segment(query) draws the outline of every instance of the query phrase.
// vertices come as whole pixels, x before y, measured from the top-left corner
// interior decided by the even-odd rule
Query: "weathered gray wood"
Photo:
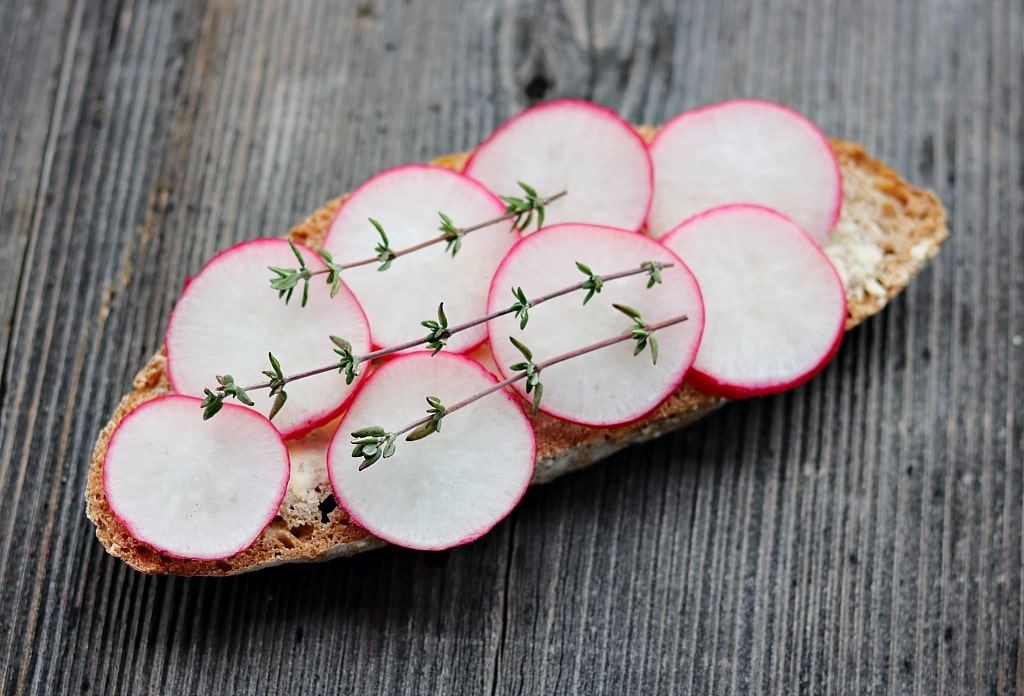
[[[0,370],[0,693],[287,693],[311,691],[470,693],[1024,693],[1024,387],[1024,54],[1024,10],[1018,0],[889,2],[582,2],[231,3],[139,2],[0,3]],[[157,346],[181,282],[216,251],[244,238],[281,233],[316,206],[385,167],[471,147],[523,106],[560,95],[595,99],[637,122],[660,123],[684,108],[739,95],[769,98],[800,108],[832,135],[858,140],[918,184],[934,187],[949,207],[953,235],[940,257],[883,313],[849,335],[836,361],[815,381],[787,395],[732,405],[701,424],[529,493],[511,518],[479,542],[441,555],[390,550],[314,567],[288,567],[228,580],[143,577],[105,555],[84,516],[81,498],[92,441],[135,370]]]

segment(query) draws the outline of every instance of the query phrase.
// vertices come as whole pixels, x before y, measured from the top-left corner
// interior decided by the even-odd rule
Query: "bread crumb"
[[[888,293],[885,287],[875,279],[872,278],[865,281],[864,286],[865,291],[870,295],[874,297],[884,298],[887,297]]]
[[[929,253],[933,245],[928,241],[923,241],[911,247],[910,252],[911,257],[919,261],[924,261],[929,257]]]

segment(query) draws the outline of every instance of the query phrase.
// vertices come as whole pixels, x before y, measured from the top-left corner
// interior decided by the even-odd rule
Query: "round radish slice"
[[[508,339],[513,335],[532,351],[535,364],[624,333],[633,322],[611,306],[614,302],[637,309],[648,326],[684,314],[688,321],[655,332],[660,351],[655,365],[648,350],[634,356],[635,342],[628,340],[543,369],[540,376],[544,391],[539,409],[559,418],[589,425],[607,426],[634,421],[652,410],[679,386],[697,351],[703,325],[702,297],[693,276],[678,258],[652,239],[623,230],[589,225],[562,224],[526,237],[513,249],[495,275],[489,299],[489,313],[510,306],[514,298],[509,288],[521,287],[527,298],[535,298],[587,279],[573,263],[578,260],[600,276],[636,268],[649,261],[675,264],[661,271],[662,284],[647,288],[648,276],[644,274],[605,282],[602,290],[583,305],[584,292],[572,293],[530,308],[526,330],[520,330],[520,321],[509,314],[489,323],[489,339],[496,363],[506,377],[514,374],[510,367],[524,358]],[[525,395],[523,381],[515,385]]]
[[[839,214],[842,195],[839,169],[829,142],[815,126],[800,114],[773,103],[750,100],[736,100],[683,113],[664,126],[649,146],[654,169],[654,195],[647,223],[648,234],[659,239],[688,218],[710,209],[728,204],[757,204],[774,209],[796,222],[820,245],[826,243]]]
[[[166,337],[169,379],[176,392],[201,397],[205,389],[217,387],[216,375],[231,374],[236,384],[243,387],[268,381],[263,372],[271,369],[268,351],[278,359],[286,376],[338,362],[329,335],[336,335],[350,341],[356,354],[369,353],[371,342],[365,314],[343,283],[334,299],[330,297],[330,288],[319,275],[311,280],[307,306],[300,307],[302,291],[300,286],[287,306],[268,285],[272,276],[268,266],[295,268],[298,262],[285,239],[261,239],[234,246],[215,257],[191,280],[171,315]],[[288,401],[273,420],[276,427],[286,438],[299,436],[338,415],[360,380],[346,386],[345,376],[335,371],[287,384]],[[273,403],[266,389],[249,393],[259,412],[268,415]],[[307,248],[297,246],[311,271],[326,268],[318,256]]]
[[[361,459],[353,458],[350,432],[377,424],[393,432],[425,416],[426,396],[435,396],[448,407],[496,383],[496,379],[473,360],[453,354],[416,352],[399,356],[381,365],[370,377],[341,422],[328,450],[328,471],[336,497],[355,522],[386,541],[409,548],[437,550],[472,541],[488,531],[511,511],[523,494],[533,474],[535,457],[534,431],[515,398],[504,391],[495,392],[445,417],[438,432],[413,442],[397,439],[395,453],[360,471]]]
[[[508,121],[475,150],[464,171],[500,196],[523,196],[518,182],[525,182],[545,198],[564,190],[568,195],[549,204],[546,209],[545,223],[578,222],[606,225],[636,231],[641,228],[650,204],[652,188],[651,164],[644,142],[632,127],[611,110],[586,102],[574,100],[558,100],[529,109]]]
[[[199,399],[172,394],[144,403],[126,416],[114,432],[109,443],[103,467],[104,491],[113,513],[135,538],[171,556],[204,560],[228,558],[249,547],[278,512],[287,488],[290,465],[288,451],[277,431],[265,417],[246,408],[227,403],[214,420],[204,421]]]
[[[376,345],[386,348],[426,334],[419,322],[435,319],[440,302],[453,326],[483,314],[489,280],[506,252],[519,239],[510,222],[502,222],[465,235],[454,258],[442,242],[394,259],[389,270],[378,271],[379,263],[348,269],[343,276],[367,313]],[[382,224],[392,250],[396,252],[439,236],[440,211],[450,217],[456,227],[466,227],[501,216],[505,209],[500,200],[472,179],[439,167],[408,165],[386,171],[365,182],[345,201],[332,222],[324,245],[337,263],[346,264],[374,257],[374,248],[382,241],[370,218]],[[486,333],[483,325],[453,335],[445,348],[453,353],[469,350],[483,341]]]
[[[736,398],[779,392],[806,381],[824,367],[838,349],[847,316],[844,288],[833,266],[805,232],[788,219],[771,210],[755,206],[731,206],[715,209],[690,220],[665,238],[663,243],[685,261],[699,281],[705,302],[706,328],[689,380],[705,392]]]

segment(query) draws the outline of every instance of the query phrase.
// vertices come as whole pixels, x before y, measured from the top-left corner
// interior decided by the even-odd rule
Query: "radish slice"
[[[383,364],[372,374],[340,424],[328,450],[328,473],[338,501],[356,522],[375,535],[400,546],[433,551],[465,543],[480,537],[506,516],[521,498],[533,474],[535,457],[534,431],[515,398],[505,391],[497,392],[443,418],[441,430],[414,443],[398,439],[395,454],[359,471],[360,460],[351,455],[350,432],[376,424],[393,431],[425,416],[426,396],[437,396],[447,407],[496,383],[496,379],[476,362],[462,356],[419,352],[402,355]]]
[[[755,206],[731,206],[715,209],[690,220],[664,239],[664,244],[686,262],[699,281],[705,302],[706,328],[689,380],[702,391],[727,397],[738,398],[780,392],[808,380],[825,366],[838,349],[847,316],[844,288],[833,266],[805,232],[788,219],[771,210]]]
[[[465,172],[499,195],[521,196],[520,181],[530,185],[543,197],[565,190],[568,194],[546,208],[546,223],[579,222],[606,225],[637,231],[641,228],[650,205],[652,186],[651,164],[643,141],[632,127],[611,110],[579,100],[558,100],[529,109],[508,121],[475,150],[466,165]]]
[[[703,306],[696,280],[681,261],[661,245],[643,236],[612,228],[577,224],[562,224],[526,237],[512,250],[494,277],[489,300],[489,313],[513,304],[512,287],[522,287],[527,298],[534,298],[586,279],[573,262],[579,260],[599,276],[630,269],[649,261],[675,264],[661,271],[663,283],[647,289],[647,274],[605,282],[603,290],[583,306],[584,292],[576,292],[531,308],[526,330],[520,330],[519,320],[510,315],[489,322],[489,339],[496,363],[506,377],[513,373],[509,366],[522,360],[522,356],[509,340],[513,335],[532,350],[535,364],[620,334],[630,327],[632,321],[611,306],[615,302],[638,309],[647,325],[685,314],[689,320],[656,332],[660,356],[654,365],[648,352],[634,356],[635,343],[630,340],[554,365],[542,371],[543,396],[539,409],[559,418],[589,425],[607,426],[634,421],[652,410],[679,386],[697,351],[703,325]],[[515,385],[525,397],[523,382]]]
[[[301,287],[287,306],[268,285],[272,275],[267,266],[297,267],[297,260],[284,239],[261,239],[234,246],[215,257],[192,279],[172,313],[166,336],[169,381],[177,392],[200,397],[206,388],[217,387],[216,375],[230,374],[241,387],[268,381],[262,371],[270,369],[268,350],[280,361],[285,376],[338,362],[329,335],[336,335],[351,342],[356,355],[369,352],[371,343],[366,319],[359,304],[343,283],[333,299],[322,275],[312,278],[307,307],[300,307]],[[297,437],[337,416],[358,384],[359,378],[348,386],[343,375],[333,372],[287,384],[288,401],[273,421],[284,437]],[[273,403],[266,390],[249,393],[257,410],[267,416]],[[309,248],[297,247],[312,271],[326,267]]]
[[[648,234],[659,239],[688,218],[710,209],[728,204],[757,204],[774,209],[796,222],[821,246],[827,242],[840,210],[842,194],[839,169],[831,145],[815,125],[799,114],[777,104],[751,100],[736,100],[683,113],[664,126],[649,146],[654,168],[654,196],[647,222]]]
[[[203,422],[199,399],[174,394],[149,401],[127,414],[112,435],[104,461],[103,476],[105,494],[112,511],[134,537],[171,556],[203,560],[228,558],[249,547],[279,511],[289,481],[289,453],[275,427],[264,417],[246,408],[227,403],[215,419]]]
[[[443,242],[393,260],[391,268],[378,272],[378,263],[346,270],[343,276],[367,313],[376,343],[380,347],[393,346],[426,334],[419,322],[435,319],[441,301],[453,326],[484,314],[488,281],[505,254],[520,237],[507,221],[467,234],[453,258]],[[439,236],[440,211],[449,216],[457,227],[466,227],[501,216],[506,209],[499,199],[470,178],[440,167],[408,165],[386,171],[365,182],[345,201],[332,222],[324,245],[337,263],[346,264],[373,257],[380,237],[368,218],[373,218],[383,226],[392,250],[398,251]],[[445,349],[463,353],[482,342],[486,333],[483,325],[451,336]]]

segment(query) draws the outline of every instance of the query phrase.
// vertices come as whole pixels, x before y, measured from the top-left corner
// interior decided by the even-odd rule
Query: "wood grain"
[[[1024,693],[1024,387],[1024,54],[1024,10],[1018,0],[647,2],[513,0],[477,5],[445,0],[274,3],[12,0],[0,5],[0,450],[0,687],[1,693],[290,693],[304,691],[391,693]],[[469,148],[524,105],[559,96],[594,98],[636,122],[660,123],[684,108],[736,96],[773,98],[807,113],[829,134],[858,141],[914,182],[935,189],[948,207],[953,234],[939,258],[885,312],[850,333],[835,362],[815,381],[786,395],[731,405],[693,428],[628,450],[593,468],[532,491],[508,520],[480,542],[439,555],[390,549],[322,566],[283,568],[226,580],[145,577],[104,555],[83,513],[82,492],[93,439],[135,370],[157,346],[182,281],[219,249],[252,236],[279,235],[317,206],[385,167]]]

